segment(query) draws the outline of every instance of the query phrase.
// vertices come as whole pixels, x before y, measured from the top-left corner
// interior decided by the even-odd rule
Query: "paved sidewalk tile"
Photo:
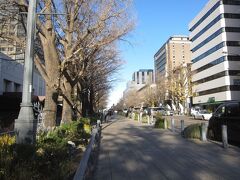
[[[110,125],[106,125],[102,132],[102,137],[100,151],[97,168],[94,175],[95,180],[158,180],[172,179],[211,180],[224,179],[235,180],[240,179],[240,149],[236,147],[231,147],[226,150],[216,144],[209,142],[192,141],[184,139],[178,134],[165,130],[155,129],[147,125],[144,125],[129,119],[117,116]]]

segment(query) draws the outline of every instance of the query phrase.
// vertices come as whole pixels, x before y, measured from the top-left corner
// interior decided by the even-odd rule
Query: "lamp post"
[[[17,133],[17,142],[18,144],[25,143],[33,143],[35,142],[36,130],[37,123],[34,117],[32,101],[32,92],[33,88],[32,84],[33,78],[33,63],[34,53],[33,49],[34,45],[35,25],[36,15],[36,0],[33,0],[29,1],[28,13],[27,22],[27,40],[25,54],[24,71],[23,82],[23,86],[22,99],[21,108],[19,114],[18,119],[15,120],[15,130]]]

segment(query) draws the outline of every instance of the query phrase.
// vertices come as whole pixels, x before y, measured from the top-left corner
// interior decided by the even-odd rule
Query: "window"
[[[21,85],[16,83],[14,83],[14,92],[20,92],[21,91],[20,87],[21,89]]]
[[[227,106],[227,110],[226,115],[230,117],[239,117],[240,115],[239,107],[238,103],[231,103],[233,104],[228,104]]]
[[[203,41],[197,45],[197,46],[192,49],[192,52],[194,52],[203,46],[207,43],[209,42],[219,35],[223,32],[223,28],[222,28],[218,30]]]
[[[142,72],[142,84],[145,84],[144,72]]]
[[[13,51],[13,47],[9,47],[8,50],[9,51]]]
[[[221,14],[218,16],[206,26],[198,33],[190,40],[194,41],[198,38],[209,29],[216,23],[221,19],[224,18],[239,19],[240,19],[240,14],[224,13],[225,14]]]
[[[11,92],[11,88],[12,82],[8,80],[4,79],[4,92]]]
[[[216,112],[216,116],[221,117],[223,117],[225,114],[225,106],[223,105],[219,107]]]
[[[2,47],[1,46],[0,51],[6,51],[7,49],[8,48]]]
[[[221,2],[217,2],[203,17],[194,25],[193,26],[190,30],[190,31],[194,31],[192,30],[196,29],[196,27],[198,27],[207,17],[219,7],[220,3]]]
[[[223,0],[223,4],[234,5],[240,5],[240,1],[238,0]]]
[[[220,15],[218,16],[206,26],[198,33],[190,40],[194,41],[209,29],[222,18],[222,15]]]
[[[211,94],[222,92],[227,91],[240,91],[240,86],[238,85],[229,85],[231,86],[227,85],[229,86],[224,86],[211,89],[204,91],[198,92],[199,96],[201,96]]]
[[[202,71],[212,67],[223,62],[227,60],[227,56],[222,56],[224,57],[221,57],[203,66],[199,68],[194,71],[193,70],[193,74],[198,73]]]
[[[139,84],[139,72],[137,72],[137,84]]]
[[[226,42],[221,42],[221,43],[213,47],[199,56],[192,60],[193,64],[194,63],[202,59],[218,50],[226,45]]]

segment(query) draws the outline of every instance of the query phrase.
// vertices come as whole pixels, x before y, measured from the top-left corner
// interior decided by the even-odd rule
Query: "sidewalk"
[[[218,145],[208,142],[192,141],[184,139],[178,134],[174,134],[168,130],[153,129],[153,128],[125,118],[121,118],[107,127],[102,132],[102,137],[98,165],[94,177],[95,180],[142,180],[177,179],[202,179],[206,180],[211,179],[240,179],[240,149],[236,147],[230,147],[229,149],[225,150]]]

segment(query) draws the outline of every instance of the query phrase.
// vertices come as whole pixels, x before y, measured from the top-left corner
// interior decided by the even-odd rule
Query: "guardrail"
[[[7,132],[0,133],[0,136],[8,135],[13,136],[17,133],[14,131],[9,131]]]
[[[85,151],[81,160],[78,168],[74,176],[74,179],[72,180],[84,180],[93,178],[90,176],[93,174],[94,168],[96,164],[98,156],[99,142],[100,144],[101,131],[100,122],[98,121],[96,128],[95,127],[92,131],[92,135],[89,143]]]

